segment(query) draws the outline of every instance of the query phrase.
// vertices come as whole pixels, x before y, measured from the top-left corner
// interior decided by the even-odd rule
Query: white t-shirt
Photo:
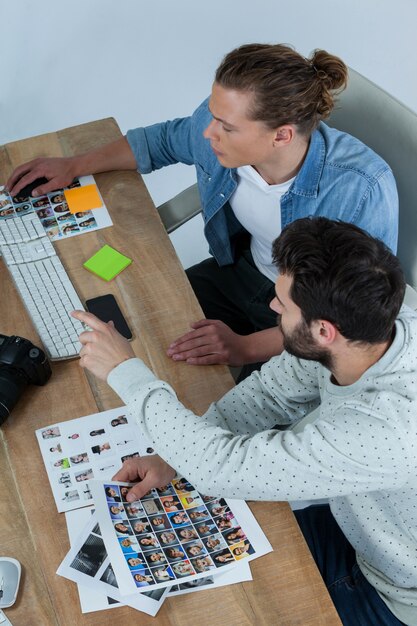
[[[251,165],[237,168],[238,185],[230,200],[230,204],[236,217],[242,225],[251,235],[251,252],[256,266],[261,273],[275,283],[278,273],[272,261],[272,243],[281,232],[281,219],[280,202],[282,195],[290,188],[294,178],[280,184],[269,185]]]

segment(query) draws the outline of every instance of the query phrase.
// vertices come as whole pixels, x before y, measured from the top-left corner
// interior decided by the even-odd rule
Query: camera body
[[[18,336],[7,336],[0,333],[0,425],[4,422],[17,402],[22,392],[28,384],[43,385],[48,381],[51,375],[51,371],[50,364],[44,352],[26,339]]]

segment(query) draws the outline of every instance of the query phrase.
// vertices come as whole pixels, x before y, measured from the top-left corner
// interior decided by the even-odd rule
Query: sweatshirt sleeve
[[[264,366],[261,373],[256,373],[228,393],[217,403],[212,404],[203,416],[197,416],[181,404],[170,386],[156,378],[140,359],[132,359],[121,364],[110,373],[108,382],[126,404],[131,415],[135,417],[144,434],[151,442],[158,454],[183,475],[188,476],[200,492],[255,499],[285,499],[286,492],[280,490],[280,477],[275,475],[276,466],[282,432],[272,429],[277,423],[286,424],[297,421],[318,405],[318,394],[316,366],[300,364],[300,372],[295,378],[292,369],[287,384],[293,388],[291,401],[284,398],[290,393],[288,388],[279,389],[279,383],[272,374],[282,365],[281,380],[290,373],[285,357],[281,356]]]
[[[410,457],[402,432],[392,419],[394,399],[389,402],[379,392],[371,403],[323,398],[319,407],[318,382],[324,371],[317,364],[292,358],[284,353],[225,395],[219,402],[212,404],[203,416],[198,416],[182,405],[169,385],[157,379],[139,358],[126,361],[109,373],[108,382],[124,401],[145,435],[152,443],[157,453],[180,473],[190,479],[199,492],[227,497],[257,500],[289,500],[327,498],[400,486],[410,472],[406,462]],[[299,431],[272,429],[274,423],[294,423],[317,408],[317,419]],[[386,460],[381,467],[381,457]]]

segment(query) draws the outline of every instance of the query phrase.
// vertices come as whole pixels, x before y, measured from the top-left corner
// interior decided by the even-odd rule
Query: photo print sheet
[[[85,578],[76,569],[71,567],[74,557],[68,556],[58,570],[61,575],[77,582],[77,586],[81,609],[83,613],[109,609],[123,605],[125,598],[120,603],[115,597],[114,589],[111,590],[111,596],[106,594],[110,591],[98,577],[89,577],[87,585]],[[228,571],[219,573],[214,576],[209,576],[161,590],[146,592],[140,596],[145,595],[154,601],[147,604],[156,607],[156,602],[162,603],[162,596],[159,601],[152,595],[168,593],[167,597],[201,591],[207,588],[211,589],[223,586],[252,580],[249,562],[243,561],[239,567]],[[71,554],[78,554],[81,550],[85,537],[85,533],[80,537],[80,529],[89,524],[94,528],[97,521],[91,519],[93,509],[89,507],[70,511],[65,514],[70,543],[73,549]],[[130,604],[134,609],[137,605]],[[77,581],[82,578],[82,583]]]
[[[252,577],[249,562],[243,560],[238,566],[227,571],[217,571],[215,576],[208,576],[175,585],[169,588],[168,594],[168,598],[173,596],[202,591],[206,589],[212,589],[224,586],[252,580]]]
[[[159,489],[152,489],[139,501],[127,503],[126,496],[131,485],[112,481],[92,481],[91,486],[96,512],[105,545],[119,586],[126,594],[160,588],[188,582],[233,568],[243,561],[249,561],[270,552],[272,548],[245,502],[234,500],[230,501],[200,494],[186,479],[178,477],[169,484]]]
[[[90,479],[108,479],[118,471],[126,459],[153,453],[153,449],[148,446],[141,436],[134,419],[127,415],[125,406],[41,428],[35,431],[57,507],[59,512],[67,511],[92,504],[92,494],[90,488]]]
[[[100,579],[89,577],[88,584],[76,581],[80,579],[79,572],[70,566],[74,559],[69,556],[62,565],[61,575],[77,583],[78,594],[82,613],[89,613],[123,606],[123,601],[119,601],[108,595],[108,587],[104,587]],[[197,592],[251,580],[252,576],[248,561],[242,561],[241,565],[225,572],[218,573],[214,576],[208,576],[167,588],[168,597]],[[65,516],[71,548],[73,548],[72,554],[78,554],[83,545],[84,535],[80,538],[80,529],[89,524],[94,511],[93,507],[84,508],[66,512]],[[154,602],[162,602],[151,595],[164,593],[165,598],[165,590],[160,589],[153,592],[145,592],[146,596],[151,598]],[[111,592],[112,596],[116,595],[112,588]],[[94,527],[95,521],[90,523]],[[154,603],[149,603],[151,607]]]
[[[29,197],[19,200],[10,196],[3,186],[0,186],[0,221],[11,217],[22,216],[29,213],[36,213],[46,233],[52,241],[56,241],[86,232],[103,228],[112,225],[112,220],[95,184],[94,177],[90,175],[74,179],[73,183],[64,189],[57,190],[41,197]],[[71,213],[64,195],[64,190],[85,187],[94,185],[101,202],[101,207],[86,211]]]
[[[126,605],[150,615],[155,616],[161,606],[168,592],[168,589],[158,589],[146,591],[145,593],[122,597],[101,535],[100,527],[94,514],[89,508],[87,524],[81,534],[77,531],[77,538],[69,552],[57,570],[58,574],[75,582],[87,590],[88,596],[93,596],[89,601],[89,607],[94,600],[94,592],[98,592],[101,596],[105,609],[120,605],[121,600]],[[99,610],[96,605],[92,610]]]

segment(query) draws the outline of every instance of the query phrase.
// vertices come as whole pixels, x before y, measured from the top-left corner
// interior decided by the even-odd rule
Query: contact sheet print
[[[153,453],[153,449],[148,447],[139,434],[139,430],[133,419],[127,415],[125,407],[107,411],[37,429],[36,434],[58,511],[62,512],[93,504],[90,480],[110,477],[116,473],[126,459]]]
[[[65,513],[71,546],[71,550],[60,566],[57,573],[77,583],[82,613],[114,608],[126,603],[126,597],[121,594],[119,589],[109,582],[108,574],[112,571],[107,567],[110,562],[106,553],[104,560],[100,555],[100,551],[92,556],[88,549],[91,535],[97,534],[98,528],[96,518],[92,516],[94,510],[90,507],[75,510]],[[153,615],[159,608],[166,597],[198,592],[208,588],[215,588],[250,580],[252,579],[249,563],[244,561],[239,566],[228,571],[220,571],[213,575],[183,583],[167,588],[135,594],[129,599],[129,606]],[[85,528],[84,532],[80,535],[79,528]],[[96,563],[98,557],[103,564]],[[108,576],[103,576],[106,571]]]
[[[39,197],[29,197],[22,199],[11,197],[4,187],[0,185],[0,220],[6,219],[10,217],[22,216],[29,213],[36,213],[46,233],[52,241],[54,241],[113,225],[110,216],[104,203],[101,198],[102,206],[93,210],[71,213],[65,199],[64,190],[96,184],[92,175],[76,178],[70,186]]]
[[[241,501],[229,501],[198,493],[186,479],[178,477],[161,489],[152,489],[143,499],[129,503],[126,498],[129,488],[129,484],[101,481],[95,481],[91,484],[96,510],[107,551],[119,586],[126,594],[153,589],[158,589],[199,579],[238,566],[239,562],[256,558],[273,550],[246,504]]]

